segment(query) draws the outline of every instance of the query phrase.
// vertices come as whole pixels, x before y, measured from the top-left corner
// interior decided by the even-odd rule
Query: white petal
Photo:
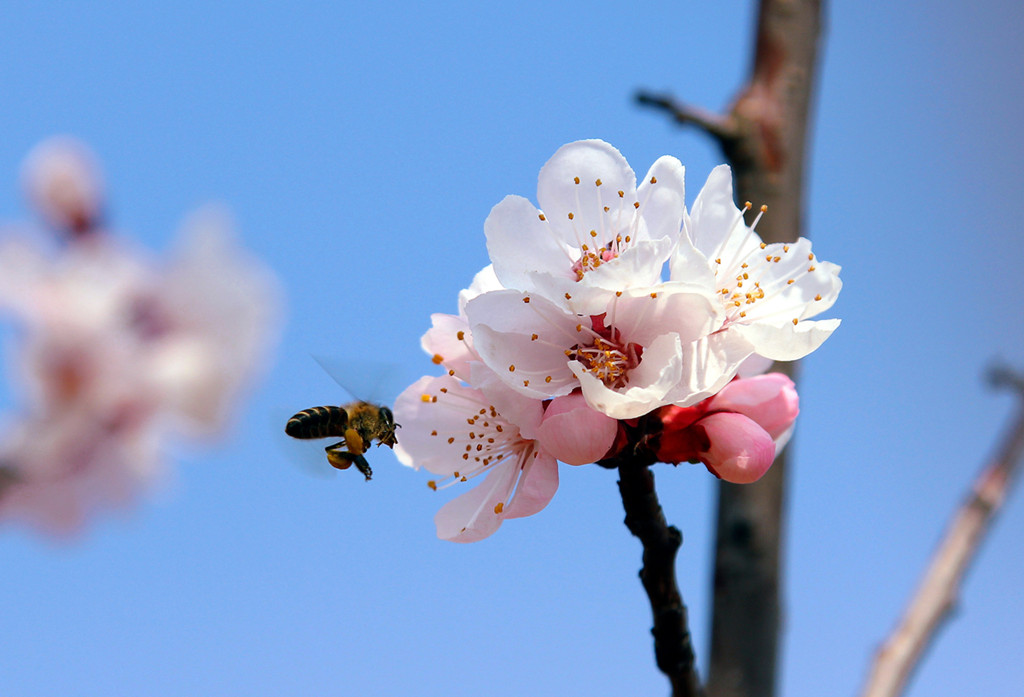
[[[713,170],[694,203],[686,222],[686,230],[694,246],[711,261],[720,258],[724,261],[737,258],[745,251],[761,243],[760,237],[748,230],[734,201],[731,169],[726,165],[720,165]]]
[[[641,205],[639,210],[646,224],[646,230],[651,239],[665,238],[674,244],[680,235],[685,211],[685,198],[684,167],[677,158],[664,155],[655,162],[638,188],[637,196]]]
[[[683,282],[688,282],[707,287],[714,288],[716,284],[714,272],[711,270],[708,259],[692,244],[687,235],[680,236],[678,245],[671,259],[670,268],[670,277],[672,281]]]
[[[436,362],[439,357],[442,364],[462,379],[469,380],[470,362],[478,359],[472,348],[472,341],[468,323],[465,318],[447,314],[435,313],[431,315],[432,327],[421,337],[421,346]]]
[[[778,325],[761,322],[749,325],[733,325],[724,333],[740,335],[754,347],[754,352],[773,360],[784,361],[796,360],[805,356],[817,349],[841,323],[839,319],[813,320],[802,321],[795,325],[788,321]]]
[[[504,289],[495,272],[493,264],[489,264],[475,275],[468,289],[460,291],[458,298],[459,313],[461,317],[465,317],[464,310],[467,303],[472,299],[485,292]]]
[[[740,366],[753,350],[751,344],[742,336],[730,331],[716,333],[693,342],[683,347],[683,362],[680,382],[666,400],[678,406],[690,406],[716,394],[734,377]]]
[[[566,394],[576,386],[576,381],[566,365],[565,349],[579,342],[577,328],[583,320],[567,313],[542,297],[535,295],[531,296],[513,291],[496,291],[479,296],[467,304],[466,310],[473,334],[474,346],[483,362],[497,374],[501,380],[524,395],[541,398]]]
[[[629,225],[635,214],[636,190],[635,175],[620,152],[607,143],[599,140],[585,140],[568,144],[559,149],[541,170],[538,181],[538,201],[552,227],[558,231],[559,239],[577,249],[592,229],[598,233],[597,240],[602,244],[615,236],[610,233]]]
[[[536,437],[544,412],[543,404],[540,400],[524,396],[501,381],[495,373],[481,363],[473,363],[471,374],[473,387],[479,390],[488,403],[494,407],[503,420],[518,427],[522,438],[532,439]]]
[[[712,301],[712,294],[685,284],[671,282],[644,289],[631,289],[612,299],[604,324],[619,329],[625,340],[646,346],[659,336],[671,333],[677,334],[684,344],[706,335],[720,323],[719,305]]]
[[[517,196],[508,196],[492,209],[484,225],[488,252],[493,264],[495,276],[504,287],[525,290],[530,288],[524,275],[525,271],[538,271],[569,279],[574,279],[571,269],[578,255],[575,250],[578,246],[573,238],[565,239],[564,231],[547,219],[542,219],[540,212],[527,199]]]

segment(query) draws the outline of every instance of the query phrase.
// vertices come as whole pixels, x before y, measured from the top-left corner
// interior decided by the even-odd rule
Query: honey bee
[[[285,429],[287,435],[300,439],[311,439],[341,437],[341,441],[325,447],[328,462],[337,469],[344,470],[353,465],[370,481],[373,471],[363,455],[374,440],[391,448],[397,443],[395,431],[401,425],[395,423],[392,411],[387,407],[361,401],[357,401],[344,406],[329,406],[313,407],[299,412],[288,420]]]

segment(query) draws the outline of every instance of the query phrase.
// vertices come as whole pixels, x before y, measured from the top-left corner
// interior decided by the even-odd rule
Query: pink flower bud
[[[582,394],[576,393],[555,398],[548,403],[539,431],[538,439],[543,449],[561,461],[573,465],[592,463],[606,456],[614,442],[618,427],[616,420],[588,406]]]
[[[710,400],[708,407],[709,412],[724,411],[742,414],[755,422],[776,439],[790,429],[799,412],[799,400],[793,381],[782,373],[772,373],[754,377],[734,380]]]
[[[700,420],[695,428],[704,430],[710,447],[699,454],[699,458],[713,474],[722,479],[734,483],[750,483],[756,481],[770,468],[775,456],[775,445],[770,435],[752,420],[740,414],[722,412],[710,415]]]

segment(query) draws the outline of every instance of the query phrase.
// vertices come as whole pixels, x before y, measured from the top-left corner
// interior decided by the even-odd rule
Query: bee
[[[395,431],[401,425],[395,423],[393,413],[389,408],[362,401],[357,401],[344,406],[329,406],[313,407],[299,412],[289,419],[285,428],[286,434],[298,439],[343,438],[338,442],[325,447],[328,462],[337,469],[344,470],[353,465],[370,481],[373,471],[363,455],[374,440],[391,448],[397,443]]]

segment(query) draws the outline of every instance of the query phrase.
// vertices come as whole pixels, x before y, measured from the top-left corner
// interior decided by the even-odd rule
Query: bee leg
[[[346,444],[344,440],[332,445],[325,447],[328,462],[337,469],[341,470],[348,469],[352,464],[351,454],[340,449]]]
[[[366,443],[359,432],[353,428],[348,428],[345,432],[345,442],[349,452],[357,455],[361,455],[367,451],[369,443]]]
[[[338,469],[346,469],[354,464],[358,470],[362,473],[368,482],[372,477],[372,470],[368,462],[362,455],[342,450],[327,450],[328,460],[332,466]]]

